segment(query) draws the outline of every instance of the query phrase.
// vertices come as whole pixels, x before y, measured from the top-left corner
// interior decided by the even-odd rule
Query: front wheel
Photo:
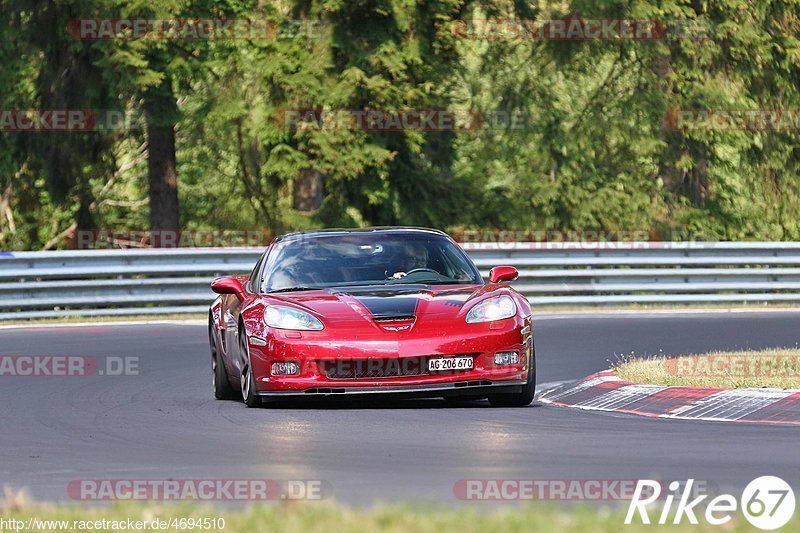
[[[234,399],[235,395],[234,389],[231,387],[225,366],[222,360],[222,356],[217,348],[216,337],[213,326],[209,325],[209,342],[211,351],[213,384],[214,393],[216,400],[230,400]]]
[[[519,393],[490,395],[488,399],[492,407],[523,407],[529,405],[533,400],[535,395],[536,375],[536,360],[534,347],[532,345],[531,350],[531,359],[529,364],[528,379],[527,383],[523,386],[523,390]]]
[[[261,398],[256,394],[254,377],[251,364],[249,350],[246,333],[242,328],[239,333],[239,344],[242,358],[244,359],[244,364],[240,378],[242,398],[247,407],[257,407],[261,405]]]

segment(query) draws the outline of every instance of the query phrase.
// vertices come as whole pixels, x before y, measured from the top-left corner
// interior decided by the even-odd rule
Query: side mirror
[[[496,283],[516,280],[519,274],[516,268],[512,266],[496,266],[489,271],[489,279],[491,283]]]
[[[211,284],[212,291],[218,294],[235,294],[239,301],[243,301],[245,299],[246,295],[242,285],[238,278],[232,277],[225,277],[214,280]]]

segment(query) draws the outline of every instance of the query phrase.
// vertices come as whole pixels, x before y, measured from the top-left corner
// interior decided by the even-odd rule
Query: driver
[[[404,277],[410,272],[416,269],[424,268],[428,268],[428,249],[421,243],[411,242],[407,242],[402,245],[401,250],[396,259],[393,267],[394,273],[390,278],[397,279]]]

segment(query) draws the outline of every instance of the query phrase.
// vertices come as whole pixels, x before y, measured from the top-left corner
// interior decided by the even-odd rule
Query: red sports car
[[[490,271],[488,284],[484,282],[478,269],[458,245],[442,231],[417,228],[372,228],[312,231],[285,235],[274,240],[248,276],[217,278],[211,288],[220,295],[210,307],[209,334],[216,398],[232,399],[240,395],[248,407],[259,406],[264,398],[364,395],[373,393],[452,398],[488,399],[493,406],[526,406],[533,400],[535,385],[535,362],[530,305],[526,298],[504,283],[516,279],[518,270],[510,266],[497,266]]]

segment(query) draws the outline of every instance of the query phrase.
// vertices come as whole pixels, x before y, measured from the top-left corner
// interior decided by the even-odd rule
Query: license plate
[[[428,360],[428,371],[464,370],[468,370],[473,368],[473,357],[444,357],[442,358],[433,358]]]

